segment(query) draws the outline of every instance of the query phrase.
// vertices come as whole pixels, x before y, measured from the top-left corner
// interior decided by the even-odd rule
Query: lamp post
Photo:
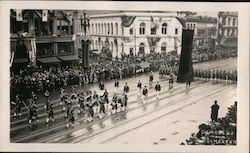
[[[84,11],[84,17],[81,16],[81,31],[84,31],[84,38],[82,40],[82,66],[85,72],[86,71],[87,71],[89,67],[89,51],[90,41],[87,37],[87,27],[91,26],[90,25],[89,22],[89,18],[86,17],[86,13]]]

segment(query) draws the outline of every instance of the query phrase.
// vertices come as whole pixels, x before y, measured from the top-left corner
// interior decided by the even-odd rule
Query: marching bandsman
[[[153,73],[151,71],[149,79],[149,87],[152,88],[153,80]]]
[[[34,93],[32,90],[31,95],[32,102],[36,104],[37,97],[35,93]]]
[[[18,93],[15,98],[15,103],[11,103],[15,105],[15,106],[14,118],[18,117],[16,116],[21,117],[21,108],[22,102],[20,98],[20,96]]]
[[[30,99],[29,114],[28,122],[30,125],[31,128],[32,121],[35,120],[36,120],[37,124],[39,121],[37,113],[37,108],[36,104],[31,100],[33,99]]]
[[[148,93],[147,85],[146,87],[145,85],[142,92],[143,96],[142,102],[144,103],[145,99],[146,100]]]
[[[80,113],[85,111],[84,97],[84,96],[83,92],[81,92],[78,97],[78,108],[79,108],[78,112],[80,115]]]
[[[53,104],[50,104],[49,107],[49,109],[47,109],[47,114],[46,123],[48,126],[49,121],[52,120],[50,121],[54,122],[54,117]]]
[[[113,95],[111,106],[112,106],[111,114],[115,114],[116,113],[118,108],[117,104],[118,98],[116,94],[117,93],[114,93],[114,97]]]
[[[116,79],[114,84],[115,90],[114,92],[117,93],[119,86],[119,81]]]
[[[46,101],[48,101],[50,96],[50,94],[48,90],[46,90],[44,94],[44,95],[46,99]]]
[[[127,94],[123,93],[122,101],[123,105],[123,110],[126,110],[128,101],[128,97]]]
[[[66,126],[67,128],[71,126],[73,126],[75,119],[74,114],[74,110],[73,109],[70,111],[68,111],[69,115],[68,113],[68,118],[69,118]]]
[[[141,101],[141,95],[142,83],[141,84],[140,79],[137,84],[138,91],[137,98],[138,101]]]
[[[109,102],[107,89],[105,89],[103,96],[104,96],[105,106],[106,111],[108,108]]]
[[[158,100],[159,98],[159,94],[161,90],[161,85],[160,85],[158,80],[156,86],[155,84],[155,89],[157,97]]]
[[[104,95],[100,97],[99,104],[99,118],[102,118],[105,114],[105,104]]]
[[[142,85],[140,81],[140,79],[137,84],[137,88],[141,91],[142,87]]]
[[[101,91],[100,95],[103,95],[105,87],[104,83],[103,82],[102,80],[99,85],[99,87]]]
[[[129,90],[129,86],[127,85],[127,81],[124,86],[124,93],[128,93]]]
[[[169,80],[169,89],[172,89],[173,87],[173,81],[174,83],[173,78],[173,77],[172,74]]]

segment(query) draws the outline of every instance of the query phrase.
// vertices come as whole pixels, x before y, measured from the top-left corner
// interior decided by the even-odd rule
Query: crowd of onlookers
[[[196,133],[192,133],[190,138],[186,140],[186,144],[189,145],[236,145],[236,139],[237,135],[236,131],[237,117],[237,102],[235,102],[234,105],[230,106],[227,113],[225,117],[218,118],[216,121],[208,122],[208,124],[200,124],[198,128],[200,130]],[[180,144],[185,145],[184,141]]]
[[[228,49],[222,48],[216,48],[213,52],[205,50],[203,52],[202,50],[196,51],[193,52],[192,55],[193,62],[197,63],[202,62],[214,60],[218,60],[228,58],[232,58],[237,56],[237,49],[233,49],[227,48]]]

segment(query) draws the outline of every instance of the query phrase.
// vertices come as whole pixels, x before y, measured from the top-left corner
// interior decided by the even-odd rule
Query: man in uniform
[[[128,93],[129,90],[129,86],[127,85],[127,81],[124,86],[124,93]]]
[[[161,90],[161,84],[160,86],[159,81],[157,81],[157,85],[156,83],[155,87],[157,98],[158,100],[159,98],[159,94]]]
[[[145,99],[147,98],[148,92],[147,86],[144,86],[144,87],[142,92],[143,96],[142,102],[144,103]]]
[[[216,122],[218,118],[218,111],[220,107],[219,106],[217,103],[217,100],[215,100],[213,105],[211,107],[211,119],[213,123],[215,121]]]

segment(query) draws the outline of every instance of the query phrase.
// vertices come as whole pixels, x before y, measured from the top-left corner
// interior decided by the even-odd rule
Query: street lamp
[[[84,38],[82,40],[82,66],[85,72],[89,67],[89,51],[90,41],[87,37],[87,27],[91,26],[90,25],[89,22],[89,18],[86,17],[86,13],[84,11],[84,17],[81,16],[81,32],[83,29],[84,33]]]

